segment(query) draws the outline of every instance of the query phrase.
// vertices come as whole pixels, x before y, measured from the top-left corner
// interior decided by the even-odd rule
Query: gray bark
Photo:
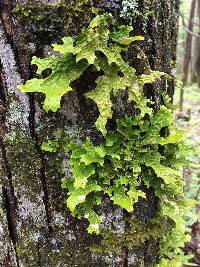
[[[88,249],[91,245],[100,243],[101,236],[88,235],[86,231],[87,223],[72,217],[65,206],[66,194],[60,187],[60,181],[63,176],[62,167],[67,171],[67,155],[56,155],[43,152],[40,147],[46,136],[50,137],[59,129],[66,133],[79,133],[79,137],[91,136],[95,141],[99,138],[94,126],[98,113],[97,109],[91,102],[84,99],[83,93],[87,88],[94,78],[89,76],[82,81],[82,91],[73,90],[74,92],[63,97],[61,109],[55,113],[45,113],[42,108],[43,95],[39,94],[23,94],[15,87],[20,83],[34,76],[34,70],[30,65],[32,55],[45,56],[51,51],[50,44],[59,41],[62,36],[78,33],[83,25],[89,22],[91,15],[91,6],[96,6],[111,12],[122,22],[131,22],[120,17],[122,10],[122,1],[117,0],[113,1],[89,1],[82,11],[78,11],[71,15],[73,20],[68,20],[69,14],[65,13],[66,7],[71,13],[70,4],[66,0],[58,7],[59,0],[51,1],[36,0],[27,7],[28,1],[21,1],[1,0],[0,5],[0,114],[1,170],[0,168],[1,186],[0,200],[2,208],[0,215],[0,266],[26,266],[30,267],[47,266],[53,267],[60,266],[102,267],[107,266],[154,266],[159,259],[159,240],[149,240],[143,245],[128,252],[126,248],[121,248],[121,254],[115,253],[94,254]],[[153,1],[139,0],[138,5],[139,15],[132,20],[135,33],[146,36],[141,48],[145,51],[152,69],[166,72],[171,75],[176,58],[177,21],[179,4],[178,0],[161,1],[157,0]],[[140,222],[144,223],[154,217],[159,208],[159,203],[151,188],[147,193],[147,200],[140,200],[135,209],[135,214]],[[104,207],[105,224],[116,231],[125,231],[125,211],[109,203]],[[149,85],[145,87],[145,94],[156,102],[155,110],[161,103],[161,93],[166,88],[170,96],[173,97],[173,81],[168,81],[167,84]],[[144,69],[140,61],[136,59],[136,52],[130,49],[125,58],[136,68],[138,73],[143,73]],[[120,99],[120,112],[128,108]],[[11,10],[18,4],[20,10],[16,12]],[[31,11],[27,17],[24,12],[24,8]]]

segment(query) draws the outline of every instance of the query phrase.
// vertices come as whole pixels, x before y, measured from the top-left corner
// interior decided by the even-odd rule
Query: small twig
[[[186,20],[193,23],[193,25],[195,25],[199,27],[200,27],[200,23],[195,22],[182,13],[180,12],[179,11],[180,16],[184,17]]]
[[[187,27],[185,23],[184,16],[184,15],[180,13],[180,15],[182,19],[183,28],[190,34],[198,38],[200,38],[200,35],[195,33],[189,29]]]

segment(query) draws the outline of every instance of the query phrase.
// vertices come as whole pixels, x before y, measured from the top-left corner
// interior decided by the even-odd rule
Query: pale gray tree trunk
[[[191,3],[190,14],[187,27],[189,31],[186,34],[185,44],[183,60],[182,67],[182,79],[183,87],[180,92],[179,107],[180,111],[184,110],[183,109],[184,95],[184,87],[187,85],[188,77],[189,64],[191,63],[191,56],[192,40],[193,36],[191,33],[193,32],[194,26],[194,21],[195,9],[197,2],[196,0],[192,0]]]
[[[197,9],[198,23],[198,32],[199,38],[195,38],[195,54],[193,62],[194,62],[194,70],[196,77],[196,79],[198,83],[199,89],[200,87],[200,2],[198,1]]]

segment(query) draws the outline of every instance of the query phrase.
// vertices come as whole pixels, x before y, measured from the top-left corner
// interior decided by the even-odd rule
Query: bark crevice
[[[19,263],[19,259],[17,251],[17,242],[18,238],[17,231],[16,223],[17,215],[17,202],[12,181],[12,176],[7,157],[6,153],[6,149],[4,144],[2,144],[1,147],[2,159],[2,163],[5,175],[2,178],[2,189],[3,207],[5,211],[7,220],[7,226],[10,239],[12,242],[14,247],[17,266],[18,267],[20,267]]]
[[[40,159],[40,179],[42,187],[43,193],[43,202],[45,207],[46,219],[47,226],[49,234],[51,234],[53,230],[51,222],[52,222],[52,214],[50,202],[50,195],[48,185],[48,178],[46,174],[46,160],[45,155],[42,151],[39,143],[39,139],[36,131],[35,122],[36,109],[35,104],[35,98],[33,94],[29,94],[29,99],[30,111],[28,121],[29,119],[29,125],[30,133],[31,137],[34,142],[36,151]]]

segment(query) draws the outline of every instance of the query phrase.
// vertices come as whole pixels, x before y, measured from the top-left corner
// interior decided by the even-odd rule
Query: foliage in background
[[[185,99],[184,106],[184,113],[175,112],[178,119],[178,122],[181,128],[186,130],[186,134],[185,141],[190,149],[186,155],[188,163],[185,167],[183,172],[186,185],[185,186],[185,193],[187,197],[195,201],[195,205],[192,210],[196,216],[191,218],[190,214],[185,214],[184,217],[186,221],[186,225],[192,229],[192,239],[186,246],[184,251],[192,253],[196,256],[191,261],[197,264],[200,264],[200,255],[199,246],[200,238],[199,240],[200,230],[198,226],[200,219],[199,215],[200,207],[200,175],[199,171],[200,167],[200,123],[199,125],[200,117],[199,109],[200,99],[200,92],[197,84],[195,83],[189,85],[184,88]],[[174,103],[177,104],[179,100],[179,88],[175,88]]]

